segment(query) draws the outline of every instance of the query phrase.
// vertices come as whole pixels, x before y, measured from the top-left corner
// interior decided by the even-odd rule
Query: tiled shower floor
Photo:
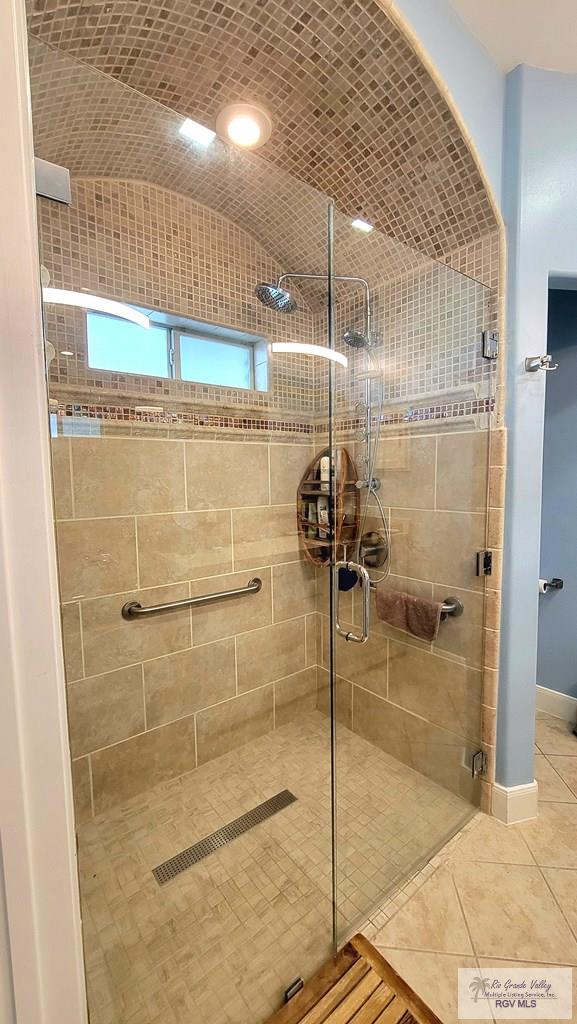
[[[277,1008],[287,985],[298,975],[309,976],[330,954],[331,917],[330,744],[328,720],[318,712],[314,712],[179,779],[163,784],[79,827],[78,844],[89,1005],[92,1024],[258,1024]],[[345,729],[337,729],[337,747],[339,904],[343,931],[362,918],[468,818],[472,809],[463,801]],[[160,888],[150,872],[153,867],[286,787],[298,797],[297,802]]]

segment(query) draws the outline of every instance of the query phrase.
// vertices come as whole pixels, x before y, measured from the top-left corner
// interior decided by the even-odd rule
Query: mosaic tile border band
[[[267,419],[198,412],[161,412],[141,411],[125,406],[67,403],[58,403],[57,408],[53,407],[50,411],[60,419],[72,418],[112,422],[125,422],[178,427],[182,425],[219,430],[260,431],[313,435],[327,433],[328,422],[316,423],[286,420]],[[381,422],[383,426],[456,418],[493,413],[495,408],[495,398],[490,398],[446,403],[382,415]],[[361,428],[364,422],[359,418],[339,418],[336,422],[336,430],[353,430]]]

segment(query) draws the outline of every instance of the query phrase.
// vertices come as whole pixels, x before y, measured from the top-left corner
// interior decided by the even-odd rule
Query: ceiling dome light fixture
[[[216,128],[219,135],[227,138],[237,146],[247,149],[256,149],[264,145],[270,137],[272,129],[272,122],[267,112],[260,107],[247,103],[236,103],[227,106],[221,110],[216,119]]]

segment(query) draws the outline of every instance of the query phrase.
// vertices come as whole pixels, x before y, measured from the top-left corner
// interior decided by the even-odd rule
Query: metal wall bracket
[[[492,574],[493,552],[487,549],[482,551],[477,552],[476,559],[476,574],[478,577],[489,576]]]
[[[484,750],[479,750],[473,755],[471,765],[471,774],[473,778],[485,775],[487,771],[487,756]]]
[[[482,351],[483,357],[489,360],[495,360],[498,358],[499,350],[499,332],[496,330],[484,330],[482,333]]]
[[[525,368],[526,372],[533,373],[540,370],[549,371],[554,371],[558,369],[558,364],[552,364],[552,356],[549,354],[539,356],[529,357],[525,358]]]

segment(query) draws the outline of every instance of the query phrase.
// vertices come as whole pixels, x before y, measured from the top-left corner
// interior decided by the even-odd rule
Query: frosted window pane
[[[148,329],[119,318],[87,313],[88,364],[92,368],[143,375],[169,377],[167,329],[153,325]]]
[[[251,348],[247,346],[223,343],[204,338],[181,334],[180,341],[181,379],[203,383],[247,389],[251,389]]]

